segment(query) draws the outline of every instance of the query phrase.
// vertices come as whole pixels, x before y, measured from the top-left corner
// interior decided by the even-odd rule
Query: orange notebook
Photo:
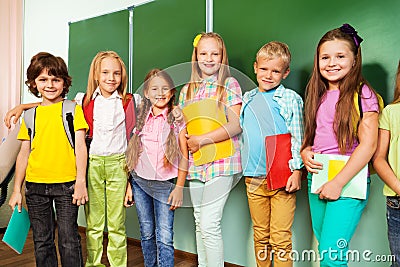
[[[288,162],[292,158],[291,147],[291,133],[282,134],[265,137],[266,157],[266,168],[267,172],[266,176],[267,182],[267,186],[269,190],[273,190],[285,187],[287,183],[288,179],[292,174],[292,171],[290,170]]]

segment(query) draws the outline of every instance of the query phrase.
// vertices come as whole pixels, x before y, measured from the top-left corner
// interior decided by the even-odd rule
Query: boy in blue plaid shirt
[[[258,87],[244,94],[240,115],[240,122],[243,130],[242,163],[243,173],[246,183],[249,206],[253,224],[255,251],[257,266],[271,266],[273,261],[275,267],[292,266],[293,264],[290,258],[292,248],[291,231],[296,204],[296,196],[294,192],[300,189],[301,183],[301,169],[303,165],[300,155],[300,151],[303,135],[303,102],[300,96],[292,90],[284,87],[280,82],[288,76],[291,55],[287,45],[283,43],[274,41],[266,44],[258,51],[254,65],[254,71],[257,77]],[[265,136],[290,133],[292,158],[288,161],[288,166],[292,172],[285,187],[271,191],[267,187],[266,172],[266,159]]]

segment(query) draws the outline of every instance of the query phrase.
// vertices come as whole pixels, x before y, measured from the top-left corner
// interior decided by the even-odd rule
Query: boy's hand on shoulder
[[[17,106],[7,112],[5,117],[4,118],[4,123],[6,127],[10,129],[11,127],[11,120],[14,116],[13,124],[16,124],[21,116],[24,110],[22,106],[20,105]]]
[[[89,201],[88,196],[85,179],[77,179],[75,183],[74,191],[72,203],[78,205],[76,206],[84,205],[85,205],[85,203]]]
[[[168,199],[167,203],[171,205],[170,210],[175,210],[180,207],[182,206],[183,200],[183,187],[181,186],[175,186],[175,187],[170,194]]]
[[[301,178],[302,174],[301,170],[294,170],[292,174],[288,179],[288,181],[285,190],[287,191],[285,192],[291,193],[295,192],[301,189]]]

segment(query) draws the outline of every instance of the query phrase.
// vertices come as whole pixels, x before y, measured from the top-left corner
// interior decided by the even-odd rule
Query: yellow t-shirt
[[[62,118],[62,101],[58,103],[46,106],[39,105],[36,109],[35,128],[35,134],[31,146],[31,151],[29,156],[26,174],[26,181],[37,183],[62,183],[76,180],[76,160],[74,150],[70,144],[64,129]],[[74,130],[89,129],[85,120],[81,106],[76,105],[74,119]],[[17,138],[20,140],[31,140],[24,121],[23,121]]]

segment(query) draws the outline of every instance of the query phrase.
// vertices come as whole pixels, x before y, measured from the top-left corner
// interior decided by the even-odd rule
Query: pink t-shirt
[[[139,136],[141,137],[142,145],[143,150],[134,169],[138,176],[148,180],[156,180],[165,181],[177,177],[178,171],[178,159],[167,168],[164,165],[164,158],[166,146],[165,143],[171,128],[167,121],[167,108],[162,113],[156,116],[150,111],[147,117],[145,124]],[[174,129],[178,144],[179,144],[178,138],[179,132],[185,128],[185,123],[183,122],[179,124],[175,122]]]
[[[314,139],[313,152],[319,152],[323,154],[340,154],[337,141],[336,136],[334,132],[333,125],[335,114],[336,108],[336,104],[339,98],[340,90],[331,90],[326,92],[325,96],[323,98],[320,106],[317,112],[316,119],[317,126]],[[368,88],[365,84],[362,89],[362,95],[361,99],[363,112],[379,112],[379,108],[378,101],[375,94]],[[349,157],[358,145],[358,143],[355,139],[352,149],[345,152]]]

